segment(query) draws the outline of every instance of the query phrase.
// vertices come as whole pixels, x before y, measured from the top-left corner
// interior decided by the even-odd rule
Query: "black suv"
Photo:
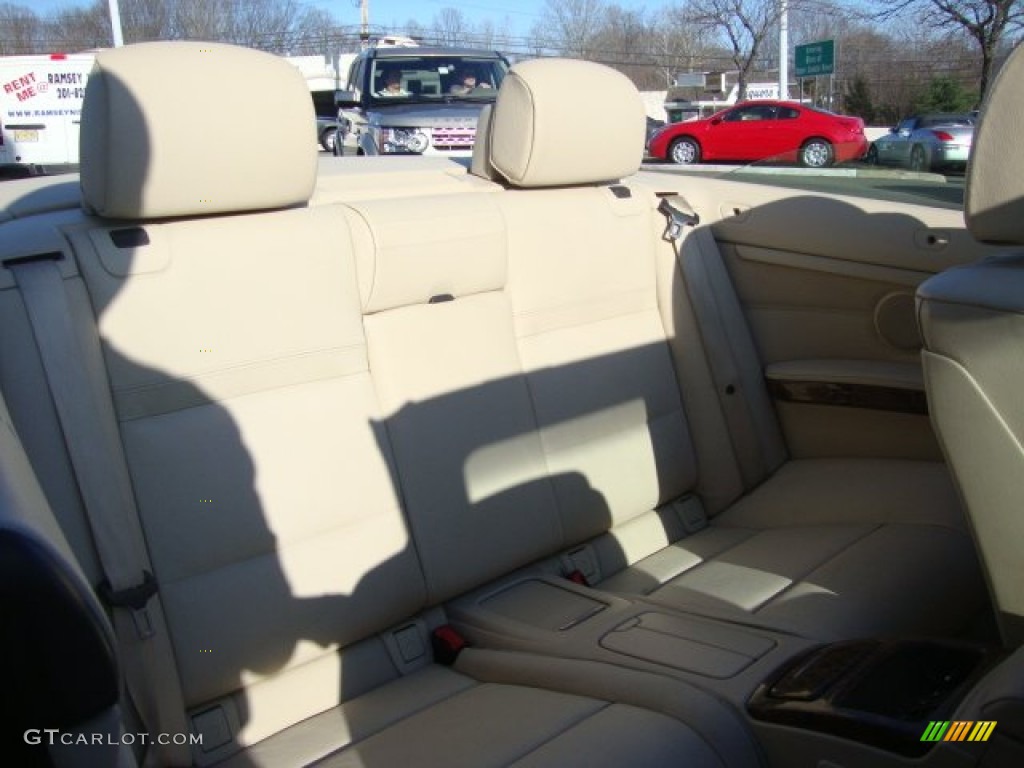
[[[371,48],[359,54],[351,64],[346,89],[336,92],[336,103],[339,108],[337,139],[333,148],[336,155],[435,154],[454,157],[471,155],[478,117],[483,106],[494,101],[498,88],[508,69],[508,61],[497,52],[469,49],[400,46]]]

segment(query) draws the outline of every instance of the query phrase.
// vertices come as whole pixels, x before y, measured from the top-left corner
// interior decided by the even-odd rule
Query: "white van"
[[[94,53],[0,57],[0,166],[21,165],[36,169],[79,162],[79,140],[81,109],[86,83],[94,61]]]

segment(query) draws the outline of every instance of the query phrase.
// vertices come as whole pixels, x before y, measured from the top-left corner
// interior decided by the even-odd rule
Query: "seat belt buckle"
[[[667,197],[661,197],[657,210],[667,218],[667,227],[662,236],[663,240],[674,243],[681,238],[683,230],[686,226],[697,226],[701,220],[694,211],[687,209],[685,210],[670,202]]]
[[[566,573],[566,578],[570,581],[579,585],[585,586],[589,586],[589,583],[585,574],[579,568]]]
[[[109,607],[113,609],[124,609],[131,612],[133,621],[140,639],[147,639],[155,633],[147,609],[148,602],[158,591],[158,586],[154,576],[150,571],[144,569],[141,584],[115,591],[108,580],[104,579],[97,587],[97,591],[102,601]]]
[[[460,652],[469,645],[468,641],[450,625],[446,624],[434,629],[431,635],[431,641],[435,662],[447,666],[453,665]]]

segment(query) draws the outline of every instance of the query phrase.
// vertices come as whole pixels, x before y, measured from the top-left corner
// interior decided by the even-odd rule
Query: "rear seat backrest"
[[[611,183],[636,172],[642,156],[644,113],[637,91],[622,74],[593,63],[538,60],[517,65],[506,79],[491,117],[488,163],[514,187],[498,199],[509,228],[509,287],[519,348],[538,420],[547,461],[554,479],[568,546],[626,523],[685,493],[695,483],[696,467],[658,305],[655,260],[655,198],[641,186]],[[557,127],[571,122],[566,115],[582,114],[597,99],[617,106],[583,136],[569,136]],[[652,547],[670,542],[663,529]],[[559,478],[585,478],[587,482],[562,483]],[[663,524],[651,517],[655,529]]]
[[[448,599],[560,548],[563,538],[513,334],[511,308],[503,290],[506,279],[506,226],[492,194],[470,194],[434,199],[414,199],[352,204],[365,229],[358,264],[371,369],[385,415],[384,423],[395,451],[406,510],[426,576],[431,603]]]
[[[115,221],[99,221],[75,230],[71,238],[98,317],[123,442],[170,629],[188,708],[222,704],[202,721],[241,727],[240,741],[249,743],[333,705],[394,672],[383,651],[343,680],[338,651],[421,609],[426,591],[397,499],[369,375],[349,229],[340,208],[303,208],[313,187],[316,161],[312,109],[302,77],[276,57],[230,46],[184,43],[120,49],[99,54],[84,112],[82,184],[86,206]],[[240,79],[260,83],[275,98],[253,100],[247,90],[212,89],[201,114],[221,126],[244,113],[261,131],[208,134],[202,123],[174,113],[185,92],[193,103],[206,78],[201,56],[176,56],[180,47],[199,48],[218,61],[217,71],[237,69]]]

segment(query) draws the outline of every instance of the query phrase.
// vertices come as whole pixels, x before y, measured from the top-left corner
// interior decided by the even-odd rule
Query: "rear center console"
[[[544,573],[535,572],[514,576],[447,605],[449,618],[471,643],[544,655],[607,662],[673,677],[709,691],[744,710],[770,760],[786,765],[900,767],[911,765],[980,766],[1024,765],[1024,725],[1019,725],[1020,739],[1006,746],[1013,722],[1024,723],[1024,699],[1019,681],[1024,679],[1024,650],[1016,656],[1017,666],[999,665],[1007,655],[1002,650],[951,641],[907,639],[868,639],[823,645],[773,627],[758,625],[739,617],[681,612],[634,597],[605,592]],[[939,742],[962,742],[963,750],[929,750]],[[1002,757],[1011,746],[1022,759],[1006,762]],[[976,718],[970,722],[948,722],[959,716]],[[979,764],[979,754],[1000,756]],[[975,731],[999,721],[989,732]],[[948,762],[955,754],[963,759],[958,763]]]
[[[563,579],[535,576],[507,581],[448,605],[449,616],[472,642],[551,655],[591,659],[644,669],[714,687],[729,698],[739,702],[784,659],[788,659],[812,646],[807,640],[757,626],[672,610],[632,597],[603,592]]]

